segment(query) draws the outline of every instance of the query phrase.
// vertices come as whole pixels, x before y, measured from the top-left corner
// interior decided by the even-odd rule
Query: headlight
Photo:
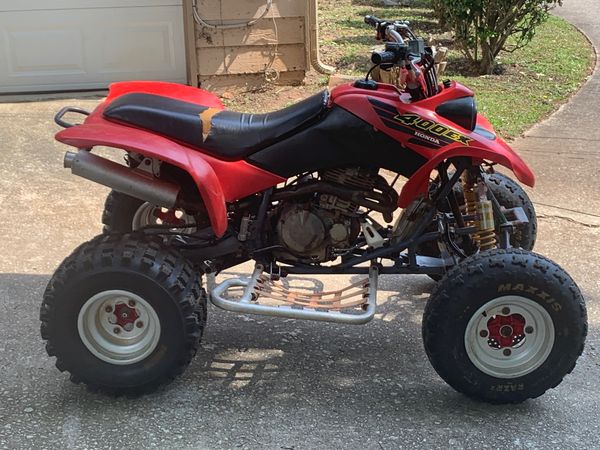
[[[466,129],[472,131],[475,129],[477,121],[477,107],[474,97],[470,96],[447,101],[439,105],[436,109],[436,113],[441,116]]]

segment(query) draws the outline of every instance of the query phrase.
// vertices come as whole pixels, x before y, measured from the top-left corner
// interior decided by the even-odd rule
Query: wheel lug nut
[[[111,313],[112,311],[112,307],[110,306],[106,306],[105,310],[107,313]]]
[[[136,324],[137,328],[142,328],[144,325],[145,324],[141,321],[138,321]]]
[[[510,308],[506,307],[505,306],[502,310],[502,314],[507,315],[510,313]]]
[[[120,334],[121,330],[119,327],[115,327],[113,330],[114,333],[116,334]]]
[[[508,349],[504,349],[503,352],[504,356],[510,356],[512,354],[511,350],[507,348]]]
[[[128,305],[131,307],[135,307],[136,303],[134,300],[129,300]]]
[[[484,338],[488,336],[488,331],[486,330],[481,330],[479,334],[480,334],[480,337]]]
[[[125,331],[126,331],[130,332],[133,328],[133,324],[131,323],[129,323],[124,326]]]
[[[534,330],[532,326],[528,326],[525,328],[525,332],[528,334],[530,334],[534,332]]]

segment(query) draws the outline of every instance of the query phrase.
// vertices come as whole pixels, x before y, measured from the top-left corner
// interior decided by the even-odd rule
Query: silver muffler
[[[64,167],[70,169],[73,174],[106,186],[120,192],[145,201],[153,205],[171,208],[176,205],[180,189],[177,185],[154,177],[150,174],[140,172],[93,154],[85,149],[78,152],[66,152],[64,160]]]

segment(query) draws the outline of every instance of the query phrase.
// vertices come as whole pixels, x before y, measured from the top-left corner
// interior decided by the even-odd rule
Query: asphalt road
[[[61,166],[64,148],[50,139],[55,129],[50,116],[70,100],[0,105],[0,218],[0,448],[272,448],[293,449],[316,448],[363,449],[472,447],[477,448],[600,448],[600,392],[598,378],[600,371],[600,267],[598,245],[600,217],[597,206],[600,190],[595,180],[599,157],[600,129],[591,127],[585,136],[572,127],[569,135],[555,133],[575,117],[584,127],[600,118],[597,97],[600,87],[597,75],[574,100],[547,122],[535,128],[515,145],[538,173],[540,190],[531,192],[541,217],[538,251],[561,263],[580,285],[588,304],[590,330],[587,347],[574,372],[557,388],[538,399],[515,406],[492,406],[468,400],[448,387],[430,367],[422,347],[420,329],[422,310],[434,283],[424,276],[382,277],[378,315],[372,323],[358,327],[240,316],[211,308],[203,348],[183,377],[158,393],[138,399],[110,399],[71,384],[46,355],[39,334],[38,309],[46,283],[55,267],[71,250],[100,231],[99,217],[106,190],[70,176]],[[595,43],[600,43],[600,8],[594,0],[570,0],[562,13],[583,28]],[[79,99],[76,103],[91,108],[98,99]]]

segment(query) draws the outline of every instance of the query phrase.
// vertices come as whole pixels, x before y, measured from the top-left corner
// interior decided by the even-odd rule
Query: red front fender
[[[531,170],[518,154],[517,154],[505,143],[499,139],[494,145],[495,149],[489,149],[471,146],[465,147],[461,146],[455,147],[438,155],[431,159],[417,170],[411,177],[403,187],[399,197],[398,204],[401,208],[405,208],[417,197],[427,192],[431,172],[437,168],[437,166],[445,160],[455,157],[468,157],[500,164],[505,167],[512,170],[517,179],[528,186],[533,187],[535,183],[535,176]]]

